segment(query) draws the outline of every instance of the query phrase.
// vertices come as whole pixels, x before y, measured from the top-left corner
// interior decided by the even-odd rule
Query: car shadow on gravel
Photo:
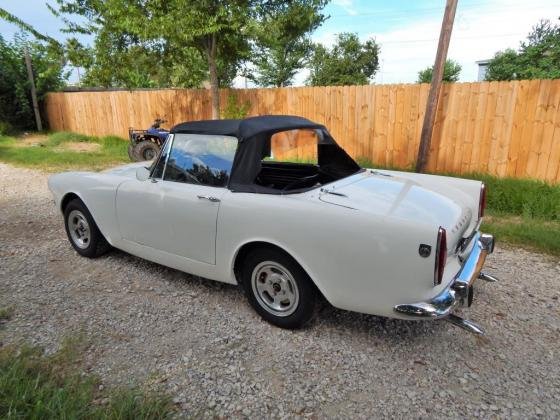
[[[384,339],[402,341],[414,341],[419,338],[425,339],[430,336],[439,335],[446,327],[440,322],[428,322],[408,321],[358,313],[339,309],[334,307],[323,298],[317,314],[312,323],[303,329],[322,336],[324,332],[354,336],[362,335],[372,339]],[[177,270],[140,258],[114,248],[105,258],[116,260],[118,264],[130,264],[157,276],[168,285],[175,285],[179,287],[179,294],[185,291],[184,287],[188,286],[190,292],[196,294],[204,293],[213,294],[220,294],[220,300],[228,299],[229,303],[225,302],[224,307],[231,308],[236,311],[240,300],[246,300],[241,287],[196,276]],[[246,322],[255,322],[252,317]],[[245,302],[248,309],[249,303]]]

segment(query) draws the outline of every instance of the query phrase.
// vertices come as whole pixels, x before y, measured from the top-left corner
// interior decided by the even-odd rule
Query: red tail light
[[[480,189],[479,208],[479,215],[478,213],[479,218],[483,217],[486,205],[486,187],[484,183],[482,183],[481,190]]]
[[[436,249],[435,262],[434,280],[434,284],[437,285],[441,284],[443,278],[443,274],[447,257],[447,249],[446,230],[440,226],[438,233]]]

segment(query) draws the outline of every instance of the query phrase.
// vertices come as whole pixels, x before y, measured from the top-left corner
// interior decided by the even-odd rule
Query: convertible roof
[[[176,125],[169,131],[172,133],[201,134],[207,134],[220,135],[233,136],[237,137],[237,134],[241,120],[231,119],[226,119],[222,120],[204,120],[185,122]]]
[[[207,120],[187,122],[182,123],[175,126],[171,129],[171,133],[206,134],[224,135],[237,137],[241,141],[264,134],[272,134],[276,132],[298,129],[324,129],[324,126],[298,116],[278,115],[266,115],[262,116],[251,117],[241,120],[228,119],[224,120]]]
[[[261,163],[262,159],[271,154],[271,138],[274,133],[298,129],[307,129],[318,130],[318,165],[337,177],[346,176],[360,170],[359,166],[343,149],[339,147],[324,126],[298,116],[276,115],[268,115],[247,118],[242,120],[229,119],[225,120],[208,120],[187,122],[176,125],[171,129],[170,133],[189,134],[222,135],[236,137],[239,143],[234,159],[228,186],[232,191],[247,192],[255,192],[282,193],[277,190],[264,187],[255,184],[255,180],[262,167]]]

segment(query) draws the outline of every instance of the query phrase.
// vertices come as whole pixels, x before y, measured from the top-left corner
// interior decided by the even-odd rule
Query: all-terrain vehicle
[[[165,141],[169,133],[168,130],[161,128],[161,125],[168,121],[158,118],[156,118],[150,128],[144,130],[129,128],[129,137],[130,143],[128,147],[128,155],[132,161],[141,161],[152,160],[158,153]]]

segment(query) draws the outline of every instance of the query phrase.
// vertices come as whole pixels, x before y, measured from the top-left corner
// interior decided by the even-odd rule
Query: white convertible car
[[[481,272],[486,256],[493,251],[494,238],[479,231],[485,204],[485,186],[477,181],[412,173],[361,168],[334,140],[324,126],[299,117],[287,116],[261,116],[238,120],[195,121],[175,125],[160,153],[152,163],[141,162],[102,172],[70,172],[53,175],[48,181],[57,206],[63,214],[68,238],[77,252],[84,257],[98,257],[112,246],[145,259],[206,278],[242,286],[251,305],[267,321],[284,328],[297,328],[309,321],[320,295],[337,308],[382,316],[413,320],[444,319],[473,333],[483,333],[477,325],[452,313],[458,305],[471,305],[474,280],[496,281],[493,277]],[[270,158],[276,149],[277,139],[295,130],[312,132],[317,161],[313,163],[289,163]]]

